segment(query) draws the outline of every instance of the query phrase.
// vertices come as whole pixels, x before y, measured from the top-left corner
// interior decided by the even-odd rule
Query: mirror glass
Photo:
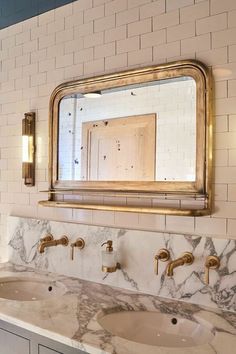
[[[196,181],[196,138],[197,134],[196,123],[196,82],[192,77],[183,76],[175,78],[119,87],[98,91],[91,95],[74,94],[63,97],[60,102],[58,116],[58,155],[57,167],[58,179],[64,181]]]

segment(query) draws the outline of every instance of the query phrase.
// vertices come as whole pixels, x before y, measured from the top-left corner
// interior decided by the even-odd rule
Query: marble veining
[[[8,264],[0,264],[0,279],[5,276],[24,277],[28,276],[32,278],[32,274],[43,276],[54,281],[60,281],[67,289],[66,294],[55,299],[49,299],[41,301],[13,301],[0,299],[0,319],[6,321],[65,344],[92,354],[179,354],[232,354],[232,349],[236,344],[236,314],[182,302],[117,288],[106,285],[40,271],[23,266]],[[214,337],[210,343],[193,347],[180,348],[156,347],[133,342],[120,338],[109,333],[100,326],[97,319],[102,313],[109,313],[119,311],[153,311],[170,314],[191,320],[197,323],[202,323],[206,321],[211,324]]]
[[[187,302],[230,311],[236,311],[236,240],[224,239],[215,239],[207,237],[174,234],[103,227],[15,217],[9,217],[8,227],[9,261],[24,266],[29,266],[35,269],[52,272],[104,284],[117,286],[124,289],[138,291],[152,295],[156,295],[170,299],[176,299]],[[195,260],[193,265],[175,269],[173,278],[168,278],[165,273],[167,263],[160,262],[160,271],[158,276],[154,274],[154,257],[158,250],[165,247],[170,251],[172,259],[178,258],[185,250],[194,253]],[[47,249],[44,254],[40,255],[37,250],[39,239],[50,231],[56,239],[66,234],[72,243],[79,237],[83,237],[87,246],[82,250],[75,250],[75,261],[70,261],[70,247],[64,247],[60,246]],[[101,273],[101,243],[109,239],[113,240],[115,248],[118,252],[118,260],[122,266],[121,270],[111,274]],[[221,265],[219,269],[210,271],[210,285],[205,285],[204,280],[204,265],[206,257],[214,254],[220,257]]]

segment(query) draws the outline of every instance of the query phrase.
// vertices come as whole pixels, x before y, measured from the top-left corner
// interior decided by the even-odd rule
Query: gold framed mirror
[[[192,60],[186,60],[69,82],[59,86],[53,91],[50,102],[50,138],[49,173],[50,179],[49,200],[40,202],[41,205],[105,210],[119,210],[181,215],[205,215],[211,212],[212,115],[211,109],[212,101],[212,78],[209,69],[202,63]],[[141,203],[143,198],[152,198],[173,195],[181,199],[190,198],[203,201],[202,206],[194,208],[182,207],[150,207],[122,205],[96,204],[77,202],[74,195],[103,195],[139,196]]]

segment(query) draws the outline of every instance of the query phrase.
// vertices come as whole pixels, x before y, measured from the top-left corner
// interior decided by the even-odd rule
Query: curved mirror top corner
[[[56,111],[52,109],[54,151],[56,144],[58,150],[54,154],[54,180],[67,182],[71,181],[88,182],[173,182],[195,183],[204,169],[198,165],[205,162],[205,138],[207,123],[205,98],[208,82],[206,78],[207,70],[203,72],[204,65],[192,61],[188,63],[184,62],[179,62],[175,65],[155,67],[152,73],[143,69],[120,73],[119,78],[115,75],[94,78],[94,85],[91,79],[78,81],[70,84],[60,85],[60,98],[57,102]]]

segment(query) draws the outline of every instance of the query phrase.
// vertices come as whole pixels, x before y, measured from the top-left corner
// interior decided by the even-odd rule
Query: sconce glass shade
[[[33,141],[33,137],[31,136],[23,135],[22,138],[22,162],[26,162],[31,163],[33,162],[33,156],[34,152]]]
[[[22,176],[24,179],[24,184],[28,186],[34,186],[35,182],[35,113],[33,112],[28,112],[30,113],[25,113],[25,117],[22,121]]]

